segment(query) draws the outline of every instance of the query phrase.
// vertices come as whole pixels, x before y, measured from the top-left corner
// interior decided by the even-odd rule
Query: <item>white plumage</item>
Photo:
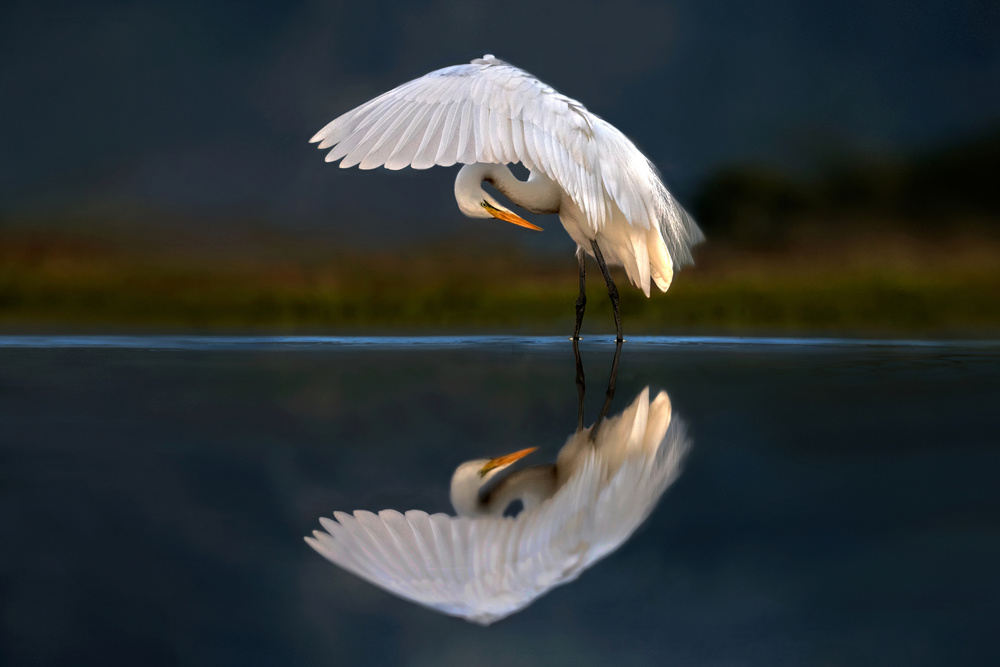
[[[538,504],[529,505],[516,517],[455,517],[412,510],[400,515],[397,511],[334,513],[335,520],[319,519],[327,532],[317,531],[305,541],[330,561],[393,594],[444,613],[487,625],[520,610],[555,586],[574,580],[585,569],[620,546],[651,512],[663,492],[676,479],[689,444],[682,424],[671,418],[671,404],[665,391],[650,402],[647,387],[621,415],[605,419],[593,441],[590,428],[574,433],[560,451],[555,468],[556,485],[550,496]],[[509,476],[528,475],[531,468]]]
[[[582,264],[583,253],[595,257],[604,272],[604,263],[623,265],[630,280],[649,297],[651,281],[664,292],[670,286],[674,269],[692,262],[690,247],[704,239],[699,228],[664,186],[654,166],[621,131],[531,75],[488,54],[467,64],[443,68],[404,84],[336,118],[311,138],[322,149],[330,149],[326,161],[342,160],[341,167],[401,169],[408,166],[419,169],[461,163],[474,170],[478,182],[456,180],[456,198],[462,211],[473,217],[495,217],[519,224],[525,222],[484,192],[480,183],[487,180],[516,204],[535,213],[558,213],[565,229],[578,245]],[[526,183],[518,180],[504,165],[520,162],[533,174]],[[612,291],[616,312],[618,296]]]

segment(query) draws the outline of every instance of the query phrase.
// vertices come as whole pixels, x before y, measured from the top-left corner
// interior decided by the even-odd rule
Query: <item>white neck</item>
[[[453,507],[459,516],[475,517],[488,516],[500,516],[513,500],[521,500],[525,509],[530,509],[551,496],[556,490],[555,466],[536,466],[515,472],[499,482],[485,498],[481,498],[480,491],[499,471],[492,471],[481,478],[477,472],[487,461],[473,461],[459,466],[452,479],[450,497]]]
[[[501,515],[514,500],[521,500],[524,510],[528,510],[540,504],[554,494],[557,486],[556,467],[552,465],[543,465],[530,467],[513,473],[505,479],[501,480],[498,484],[481,503],[489,515]]]
[[[500,204],[482,188],[482,183],[487,181],[512,202],[518,206],[532,213],[539,214],[558,213],[562,191],[557,184],[539,171],[531,171],[527,181],[518,180],[506,165],[482,163],[476,163],[462,166],[455,181],[455,197],[461,211],[467,216],[477,218],[490,217],[489,213],[485,212],[482,206],[483,201],[502,210],[508,210]]]

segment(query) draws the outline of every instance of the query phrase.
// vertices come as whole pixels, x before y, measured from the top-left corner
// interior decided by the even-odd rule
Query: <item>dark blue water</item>
[[[573,347],[563,339],[488,338],[376,339],[192,337],[0,337],[0,661],[5,665],[481,665],[730,664],[915,665],[998,664],[1000,599],[1000,344],[640,338],[625,343],[611,412],[621,411],[646,387],[667,392],[693,443],[682,474],[634,538],[578,578],[488,629],[444,616],[389,595],[326,562],[301,540],[334,510],[420,509],[450,513],[448,479],[458,463],[536,445],[538,462],[551,461],[578,423]],[[586,340],[581,349],[586,378],[585,420],[593,421],[603,405],[614,345]]]

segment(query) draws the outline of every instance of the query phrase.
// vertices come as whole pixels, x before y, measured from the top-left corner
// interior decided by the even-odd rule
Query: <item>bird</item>
[[[647,386],[621,414],[600,420],[588,428],[578,429],[562,447],[554,464],[530,467],[501,476],[512,464],[538,449],[532,446],[498,458],[469,460],[458,466],[451,479],[450,497],[457,516],[413,510],[402,513],[394,510],[341,512],[319,519],[324,530],[305,538],[309,545],[328,560],[359,577],[399,597],[451,616],[486,626],[523,609],[553,588],[576,579],[583,571],[621,546],[649,515],[666,489],[677,479],[684,458],[691,445],[681,420],[671,418],[671,402],[663,390],[651,401]],[[504,516],[515,500],[523,506],[516,516]]]
[[[652,285],[665,293],[672,282],[674,270],[693,263],[691,248],[705,238],[695,221],[669,192],[652,162],[617,128],[527,72],[488,54],[467,63],[438,69],[399,86],[333,119],[310,139],[327,152],[326,162],[340,161],[340,167],[415,169],[462,164],[455,181],[455,198],[461,212],[471,218],[497,219],[535,230],[543,230],[507,208],[482,187],[486,182],[513,204],[534,214],[556,214],[576,246],[580,282],[573,339],[578,340],[585,310],[586,256],[593,257],[603,275],[612,304],[618,340],[623,340],[618,291],[607,266],[622,265],[629,280],[649,298]],[[519,163],[530,172],[526,180],[518,179],[507,165]]]

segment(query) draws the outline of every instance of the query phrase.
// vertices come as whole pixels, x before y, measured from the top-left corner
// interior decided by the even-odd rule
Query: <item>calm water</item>
[[[385,339],[136,337],[98,338],[0,337],[0,663],[7,665],[507,665],[706,664],[913,665],[998,664],[1000,600],[1000,344],[635,338],[624,345],[610,416],[624,411],[644,389],[666,391],[691,443],[682,473],[638,531],[619,550],[510,617],[486,628],[399,599],[329,564],[301,540],[334,510],[418,509],[451,513],[447,484],[458,463],[538,445],[534,463],[552,462],[577,425],[578,398],[573,347],[564,339],[480,338]],[[586,378],[585,421],[590,424],[602,409],[615,346],[595,339],[580,346]]]

